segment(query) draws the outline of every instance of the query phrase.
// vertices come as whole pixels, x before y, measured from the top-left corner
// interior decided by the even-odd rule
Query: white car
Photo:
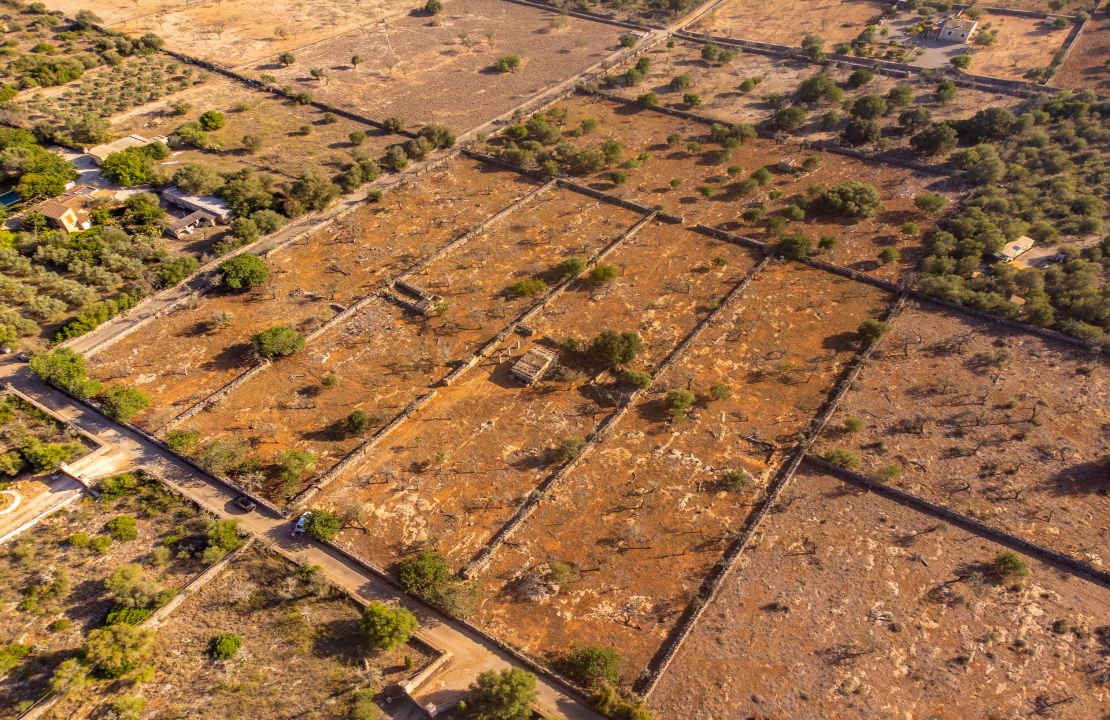
[[[295,537],[304,534],[306,530],[307,521],[311,515],[310,511],[301,515],[289,532],[289,537]]]

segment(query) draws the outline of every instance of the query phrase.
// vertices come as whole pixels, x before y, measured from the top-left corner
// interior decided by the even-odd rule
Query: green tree
[[[356,436],[363,435],[369,430],[373,423],[371,416],[362,409],[356,409],[349,414],[346,420],[347,429],[351,434]]]
[[[84,356],[68,348],[58,348],[46,353],[37,353],[30,359],[29,366],[34,374],[45,382],[83,397],[87,397],[96,393],[99,389],[98,383],[87,378],[85,360]]]
[[[147,628],[121,623],[90,631],[85,642],[84,655],[87,661],[98,671],[105,676],[111,678],[120,677],[132,671],[148,656],[155,631]]]
[[[405,591],[422,598],[430,600],[434,600],[446,585],[453,581],[453,574],[449,568],[445,557],[440,553],[429,549],[425,549],[414,555],[408,557],[398,564],[398,578]]]
[[[622,656],[614,649],[596,646],[584,646],[573,649],[559,661],[558,666],[561,671],[584,687],[594,688],[606,683],[615,685],[620,679],[620,671],[623,660]]]
[[[482,672],[470,687],[465,706],[465,716],[474,720],[529,720],[533,715],[531,707],[537,698],[535,675],[520,668],[506,668],[500,672],[489,670]]]
[[[229,289],[237,291],[245,291],[262,285],[268,277],[268,268],[263,260],[257,256],[247,253],[243,253],[222,262],[218,268],[222,284]]]
[[[361,621],[361,627],[373,648],[382,652],[390,652],[405,644],[411,637],[419,625],[414,615],[402,606],[394,608],[378,601],[373,601],[364,608]]]
[[[270,359],[288,356],[300,351],[305,347],[305,339],[299,332],[286,325],[278,325],[260,332],[252,336],[252,344],[255,351],[261,358]]]
[[[947,153],[955,147],[958,141],[958,133],[954,128],[945,123],[933,123],[910,138],[910,146],[920,155],[933,156]]]
[[[629,331],[618,332],[606,329],[592,340],[588,351],[591,357],[603,364],[611,366],[629,362],[641,353],[643,349],[642,340],[637,333]]]
[[[137,608],[148,608],[156,604],[163,590],[156,582],[145,576],[143,567],[135,563],[128,563],[118,566],[104,581],[105,587],[108,589],[116,603],[124,607]]]
[[[497,58],[493,63],[493,67],[500,72],[505,73],[514,73],[522,66],[522,60],[520,56],[516,55],[506,55]]]
[[[121,515],[114,518],[107,523],[106,527],[110,535],[117,541],[128,541],[136,539],[138,536],[137,524],[135,518],[130,516]]]
[[[104,393],[101,400],[104,413],[118,422],[125,423],[150,406],[150,398],[146,393],[136,388],[117,385],[108,388]]]
[[[789,132],[799,129],[805,124],[807,118],[805,110],[798,106],[789,106],[779,110],[774,114],[773,119],[774,124],[778,129]]]
[[[277,59],[278,63],[286,67],[291,66],[295,61],[295,57],[293,53],[287,51],[280,54]]]
[[[225,123],[225,119],[223,113],[215,110],[210,110],[203,113],[198,120],[199,124],[204,131],[212,131],[217,130],[223,127]]]
[[[316,467],[317,459],[315,454],[309,451],[290,450],[282,453],[279,459],[279,479],[288,486],[299,482],[313,473]],[[316,517],[317,512],[321,513],[325,511],[314,511],[312,518]]]
[[[232,631],[215,636],[211,641],[209,647],[209,655],[216,660],[227,660],[233,657],[239,650],[242,644],[242,640],[240,636]]]
[[[696,396],[692,391],[681,388],[677,388],[669,391],[665,399],[665,404],[669,413],[673,418],[677,419],[685,416],[687,412],[694,404],[696,400]]]
[[[881,206],[881,199],[877,189],[869,184],[853,180],[849,180],[827,188],[815,197],[811,203],[811,208],[832,215],[839,215],[853,217],[871,217]]]
[[[202,560],[207,563],[214,563],[242,545],[243,541],[239,533],[239,521],[232,519],[224,519],[212,523],[209,527],[207,533],[207,544],[202,556]]]
[[[1004,551],[997,554],[990,565],[991,574],[1001,582],[1013,582],[1029,576],[1029,565],[1023,558],[1013,551]]]
[[[887,322],[876,319],[869,319],[862,322],[859,326],[857,331],[861,339],[865,345],[870,345],[876,341],[888,332],[890,328]]]
[[[789,258],[800,259],[807,257],[813,253],[813,248],[811,240],[806,236],[799,234],[791,234],[782,236],[777,244],[777,249]]]
[[[436,15],[443,11],[445,5],[439,0],[427,0],[424,6],[425,13],[429,15]]]

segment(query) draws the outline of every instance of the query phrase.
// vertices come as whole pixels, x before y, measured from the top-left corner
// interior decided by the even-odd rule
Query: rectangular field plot
[[[319,576],[306,574],[287,560],[256,547],[235,558],[220,575],[177,608],[157,630],[151,653],[152,680],[138,686],[126,680],[94,681],[93,686],[72,692],[45,717],[73,719],[117,717],[110,708],[125,695],[136,695],[146,701],[142,717],[163,720],[182,717],[199,718],[289,717],[290,703],[312,708],[312,717],[322,720],[345,720],[353,716],[354,692],[367,686],[368,678],[380,676],[382,685],[402,680],[412,672],[405,669],[404,658],[410,658],[418,669],[432,659],[426,650],[412,642],[387,653],[372,649],[359,628],[360,606]],[[241,638],[241,646],[231,660],[214,661],[210,654],[214,637],[233,632]]]
[[[753,251],[675,226],[656,223],[646,226],[605,258],[603,263],[616,269],[620,275],[608,282],[593,281],[588,273],[571,284],[567,290],[527,323],[531,331],[555,343],[572,338],[586,343],[600,332],[607,330],[638,332],[643,342],[645,351],[633,363],[636,368],[652,370],[757,262]]]
[[[990,45],[974,44],[970,46],[973,59],[970,72],[1009,79],[1022,79],[1029,70],[1050,66],[1056,52],[1060,50],[1071,31],[1070,26],[1055,29],[1052,18],[1037,18],[985,12],[979,20],[980,36],[985,30],[998,33]]]
[[[357,408],[371,416],[371,429],[386,422],[422,390],[448,373],[452,361],[464,360],[507,326],[539,298],[512,296],[506,289],[520,279],[547,275],[565,256],[589,255],[621,235],[638,220],[636,213],[602,206],[594,199],[567,191],[553,190],[535,197],[492,226],[421,271],[406,277],[406,282],[438,295],[445,310],[429,317],[406,316],[405,311],[382,299],[376,299],[350,319],[313,340],[305,352],[280,362],[238,388],[188,423],[210,439],[224,434],[248,443],[265,463],[291,448],[310,450],[318,455],[317,473],[325,471],[358,442],[344,429],[344,418]],[[320,382],[331,373],[339,382],[334,389],[325,389]],[[273,490],[274,494],[287,496],[301,487],[293,485]]]
[[[794,266],[771,265],[756,276],[741,297],[722,310],[676,365],[672,365],[522,525],[482,573],[489,599],[482,610],[482,622],[493,632],[534,653],[555,656],[584,641],[616,647],[628,660],[624,670],[630,680],[646,665],[739,528],[777,464],[779,453],[753,436],[797,432],[819,406],[836,373],[853,349],[838,338],[881,307],[883,294],[851,283],[829,282],[824,274]],[[692,389],[699,399],[685,417],[671,421],[666,410],[666,394],[674,388]],[[793,360],[808,367],[795,378],[759,377],[760,367]],[[555,562],[573,567],[578,579],[560,589],[545,580]],[[780,348],[794,346],[797,356],[784,357]],[[714,385],[729,391],[712,400]]]
[[[709,720],[750,717],[923,718],[1054,717],[1097,718],[1110,700],[1105,683],[1105,627],[1110,620],[1107,590],[1027,557],[1028,577],[1001,580],[991,566],[1003,547],[804,467],[760,530],[758,539],[739,561],[648,699],[660,720]]]
[[[700,222],[774,243],[778,237],[765,227],[773,216],[786,221],[781,233],[806,235],[815,248],[821,236],[830,235],[837,239],[833,249],[820,254],[821,259],[892,280],[906,270],[915,268],[924,251],[920,237],[903,233],[900,227],[909,221],[916,224],[920,233],[928,233],[935,221],[914,208],[913,198],[923,192],[948,191],[943,179],[902,168],[760,139],[750,139],[725,158],[718,157],[721,146],[710,140],[708,126],[628,105],[578,96],[558,105],[569,111],[563,128],[571,129],[588,117],[598,121],[597,130],[573,142],[583,147],[600,148],[604,140],[617,140],[623,147],[623,158],[648,157],[627,172],[627,180],[614,185],[608,169],[583,178],[592,187],[685,217],[688,222]],[[789,205],[805,205],[808,190],[815,184],[833,185],[852,179],[876,187],[882,204],[871,218],[838,218],[815,214],[795,220],[783,215]],[[742,185],[754,172],[766,168],[772,176],[762,185],[745,190]],[[885,247],[898,249],[900,258],[884,265],[876,258]],[[759,210],[758,217],[743,219],[746,210]],[[804,163],[813,156],[817,165],[805,170]]]
[[[511,335],[481,366],[450,387],[438,389],[439,396],[387,439],[361,466],[337,482],[327,501],[342,507],[360,506],[368,533],[352,531],[348,536],[355,545],[375,558],[391,559],[431,543],[457,564],[465,564],[512,514],[528,494],[563,464],[556,451],[566,439],[587,437],[623,399],[628,389],[612,387],[608,378],[590,381],[598,369],[565,353],[561,363],[536,385],[524,386],[510,375],[510,368],[538,341],[553,347],[552,341],[568,335],[591,337],[604,329],[633,329],[641,335],[651,365],[667,354],[755,263],[747,252],[671,226],[649,224],[606,259],[623,272],[603,290],[587,282],[576,283],[528,322],[534,334],[528,341]],[[723,268],[709,268],[714,256],[733,260]],[[398,533],[379,533],[370,528],[395,527]]]
[[[837,43],[853,41],[869,24],[875,23],[892,5],[882,0],[780,0],[774,3],[754,2],[750,0],[729,0],[688,29],[693,32],[795,46],[799,45],[806,34],[814,34],[824,39],[829,47]]]
[[[104,496],[99,502],[85,495],[3,546],[0,564],[0,646],[25,645],[30,652],[18,661],[0,684],[0,717],[16,717],[9,713],[21,699],[42,697],[52,674],[63,661],[78,656],[87,632],[99,626],[117,602],[104,582],[121,567],[137,563],[142,564],[142,578],[152,596],[164,590],[174,591],[206,567],[195,547],[203,548],[209,520],[204,513],[151,478],[128,476],[137,481],[120,497]],[[135,519],[135,537],[121,532],[115,540],[106,525],[120,516]]]
[[[1106,64],[1110,54],[1110,17],[1104,8],[1101,14],[1093,17],[1077,40],[1075,46],[1051,83],[1055,86],[1074,89],[1090,89],[1104,96],[1110,93],[1110,68]]]
[[[99,378],[130,377],[152,398],[153,408],[139,421],[144,427],[157,428],[243,371],[251,361],[249,341],[253,334],[275,324],[290,324],[309,331],[335,315],[334,303],[344,307],[377,289],[382,281],[500,210],[531,188],[512,173],[496,173],[469,161],[457,161],[420,179],[420,184],[386,194],[380,204],[366,204],[340,222],[329,225],[303,241],[285,247],[266,258],[272,274],[264,286],[242,295],[216,290],[198,299],[194,304],[153,322],[95,357],[90,373]]]
[[[400,117],[411,124],[442,123],[461,133],[506,112],[533,95],[601,61],[608,54],[618,49],[620,30],[549,11],[493,0],[452,0],[434,19],[420,13],[398,16],[379,23],[366,24],[350,32],[297,50],[297,63],[286,67],[274,62],[275,55],[259,57],[241,69],[253,74],[273,74],[280,84],[308,91],[320,100],[377,118]],[[518,72],[497,72],[492,66],[497,58],[508,55],[522,57],[523,65]],[[323,68],[328,75],[322,82],[309,75],[312,68]],[[362,58],[355,67],[350,63],[353,56]]]
[[[1110,442],[1110,374],[1104,361],[1053,342],[924,306],[912,308],[900,315],[832,419],[820,449],[847,448],[860,459],[860,471],[1009,532],[1103,567],[1110,565],[1110,501],[1105,494],[1105,470],[1098,467]]]

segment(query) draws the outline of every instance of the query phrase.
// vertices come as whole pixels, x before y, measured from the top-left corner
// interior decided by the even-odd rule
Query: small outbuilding
[[[939,21],[930,32],[930,39],[942,42],[960,43],[965,44],[969,43],[979,23],[969,18],[949,17]]]
[[[518,360],[514,363],[509,373],[518,380],[527,385],[531,385],[540,380],[551,368],[555,364],[557,357],[555,353],[547,349],[537,346],[533,346]]]
[[[1027,236],[1021,236],[1015,240],[1008,242],[999,250],[993,255],[999,260],[1003,262],[1012,262],[1027,252],[1034,246],[1035,242],[1033,239]]]
[[[202,211],[209,214],[222,223],[227,224],[235,214],[222,199],[214,196],[201,196],[189,194],[177,187],[172,187],[162,191],[162,197],[169,203],[191,212]]]
[[[183,217],[175,220],[165,227],[165,234],[173,238],[180,238],[184,236],[192,235],[197,229],[205,227],[213,227],[218,224],[218,219],[215,215],[203,210],[196,210]]]

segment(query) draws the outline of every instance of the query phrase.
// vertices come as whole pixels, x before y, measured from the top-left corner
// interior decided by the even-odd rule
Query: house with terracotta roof
[[[76,232],[89,229],[92,225],[89,205],[96,200],[113,200],[115,196],[113,192],[84,185],[76,186],[62,194],[39,203],[32,208],[43,215],[52,226],[70,232]]]

